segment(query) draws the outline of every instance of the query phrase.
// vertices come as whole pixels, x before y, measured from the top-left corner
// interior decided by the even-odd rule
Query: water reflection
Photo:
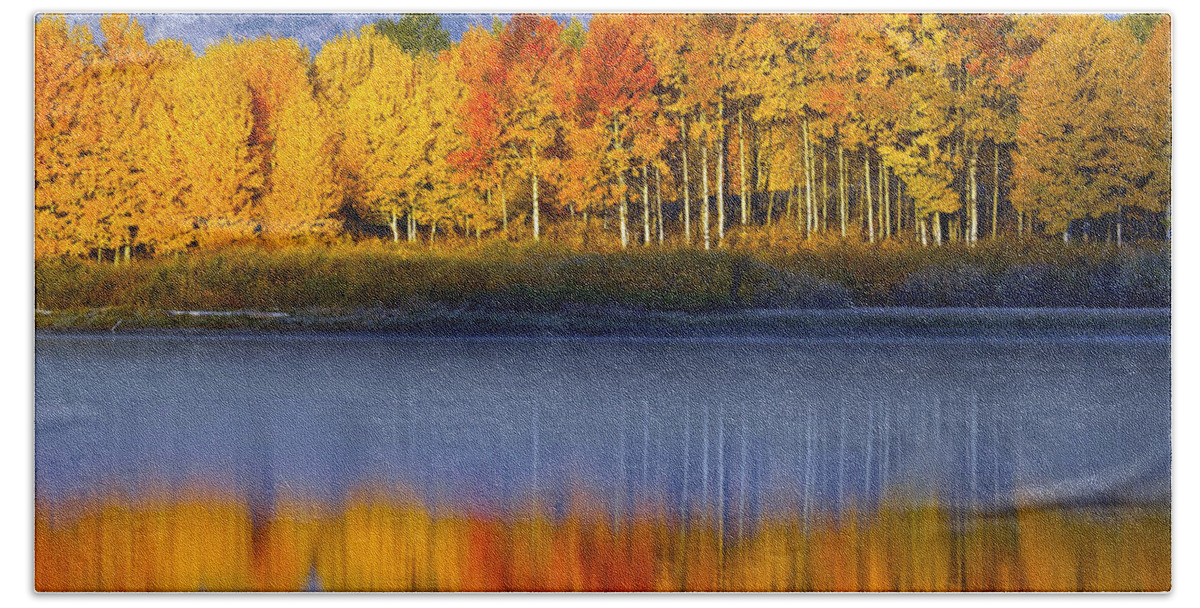
[[[608,499],[613,513],[632,512],[641,502],[670,504],[682,514],[719,511],[733,523],[777,510],[810,513],[869,507],[888,495],[984,508],[1011,506],[1017,498],[1055,503],[1160,500],[1170,491],[1169,341],[1152,338],[1125,340],[1031,339],[1002,341],[664,340],[425,339],[359,336],[52,336],[36,338],[36,455],[38,496],[51,501],[98,489],[134,491],[142,484],[186,485],[198,481],[248,496],[254,504],[271,505],[282,495],[335,503],[357,486],[410,487],[426,500],[495,511],[530,499],[561,506],[579,487]]]

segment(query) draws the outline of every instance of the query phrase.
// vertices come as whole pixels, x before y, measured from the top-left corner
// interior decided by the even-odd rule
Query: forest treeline
[[[42,15],[35,24],[35,255],[121,261],[237,242],[375,238],[402,241],[565,238],[564,234],[599,234],[622,247],[647,244],[719,248],[767,228],[788,238],[930,245],[1032,235],[1119,242],[1169,235],[1171,138],[1171,30],[1167,16],[862,14],[848,15],[602,14],[564,26],[548,16],[518,15],[489,29],[474,27],[452,44],[435,15],[412,15],[339,35],[314,55],[290,38],[227,39],[197,52],[175,39],[149,44],[137,20],[120,14],[101,18],[104,43],[60,16]]]

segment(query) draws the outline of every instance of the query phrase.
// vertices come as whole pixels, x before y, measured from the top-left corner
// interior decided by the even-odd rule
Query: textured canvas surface
[[[773,14],[184,14],[38,15],[35,26],[35,587],[40,591],[1163,591],[1171,589],[1171,21],[1167,15]]]

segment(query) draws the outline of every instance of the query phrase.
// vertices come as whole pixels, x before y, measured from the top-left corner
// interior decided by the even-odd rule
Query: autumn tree
[[[1064,240],[1069,240],[1073,220],[1114,214],[1128,191],[1136,185],[1130,181],[1128,168],[1138,161],[1128,153],[1135,149],[1124,145],[1137,125],[1130,123],[1137,118],[1129,95],[1124,94],[1125,84],[1130,81],[1137,44],[1131,33],[1102,16],[1056,16],[1048,23],[1052,28],[1041,48],[1030,59],[1026,88],[1020,104],[1021,123],[1017,133],[1019,151],[1015,156],[1013,200],[1020,210],[1036,214],[1050,233],[1061,233]]]
[[[1130,94],[1131,111],[1129,116],[1131,125],[1126,138],[1127,144],[1126,157],[1130,160],[1126,177],[1133,187],[1126,188],[1126,205],[1140,208],[1153,214],[1169,209],[1171,201],[1172,99],[1171,70],[1171,29],[1170,16],[1160,17],[1150,31],[1134,66],[1131,86],[1126,89]],[[1122,238],[1123,214],[1120,208],[1117,213],[1116,238],[1119,245]]]
[[[34,82],[35,256],[87,254],[87,246],[77,236],[83,214],[84,168],[90,130],[87,110],[92,98],[96,78],[94,64],[98,51],[86,26],[68,27],[65,18],[55,15],[44,15],[35,23]]]
[[[529,178],[531,201],[533,240],[540,239],[539,177],[543,174],[553,175],[562,152],[555,149],[565,127],[568,90],[574,84],[568,79],[572,49],[561,40],[561,25],[548,16],[515,15],[499,36],[497,74],[502,85],[496,93],[500,135],[498,141],[500,148],[511,152],[515,170]]]
[[[599,15],[591,22],[586,44],[582,50],[576,100],[577,129],[592,132],[592,158],[601,182],[616,180],[617,186],[613,192],[619,212],[619,225],[622,247],[628,246],[628,193],[626,187],[626,176],[633,166],[645,167],[658,151],[653,134],[652,111],[654,107],[651,90],[657,80],[656,70],[647,55],[640,31],[638,17],[621,15]],[[648,227],[648,191],[643,199],[644,223]],[[648,171],[643,170],[639,181],[646,186]]]
[[[503,92],[503,68],[498,61],[499,45],[498,34],[473,26],[464,34],[463,39],[453,50],[454,75],[463,88],[458,109],[458,120],[453,127],[460,137],[459,145],[447,158],[451,167],[463,182],[483,191],[486,206],[499,218],[501,228],[506,234],[509,215],[506,190],[506,178],[510,165],[509,150],[501,142],[502,131],[500,102]]]
[[[357,36],[343,35],[325,46],[316,61],[319,79],[332,106],[331,111],[342,131],[337,154],[338,174],[362,216],[381,219],[388,225],[394,243],[400,240],[399,219],[408,217],[407,239],[416,240],[416,214],[427,201],[421,200],[419,175],[431,137],[429,121],[421,115],[421,101],[416,97],[420,89],[414,58],[369,27],[364,27]]]
[[[170,41],[160,41],[154,45],[163,57],[162,67],[155,74],[150,98],[146,103],[149,136],[143,145],[153,157],[141,182],[151,190],[156,209],[150,229],[142,228],[156,252],[177,252],[195,246],[241,238],[253,233],[254,222],[250,214],[250,198],[261,186],[262,168],[251,159],[249,140],[253,122],[250,94],[231,65],[213,57],[194,57],[190,48]]]
[[[694,136],[688,128],[694,126],[693,116],[696,104],[689,85],[691,67],[687,59],[696,35],[695,22],[689,15],[659,15],[648,23],[648,52],[660,79],[655,92],[662,120],[672,125],[678,135],[676,139],[679,161],[677,165],[676,194],[681,203],[682,233],[684,244],[691,245],[693,236],[691,198],[694,191],[691,185],[694,175],[695,156],[689,156],[689,148]]]

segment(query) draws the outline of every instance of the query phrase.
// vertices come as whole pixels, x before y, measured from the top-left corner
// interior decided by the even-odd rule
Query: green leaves
[[[423,52],[435,55],[451,46],[448,32],[441,25],[441,16],[437,14],[421,13],[406,15],[398,21],[390,19],[381,19],[375,22],[376,31],[406,52],[414,55]]]

